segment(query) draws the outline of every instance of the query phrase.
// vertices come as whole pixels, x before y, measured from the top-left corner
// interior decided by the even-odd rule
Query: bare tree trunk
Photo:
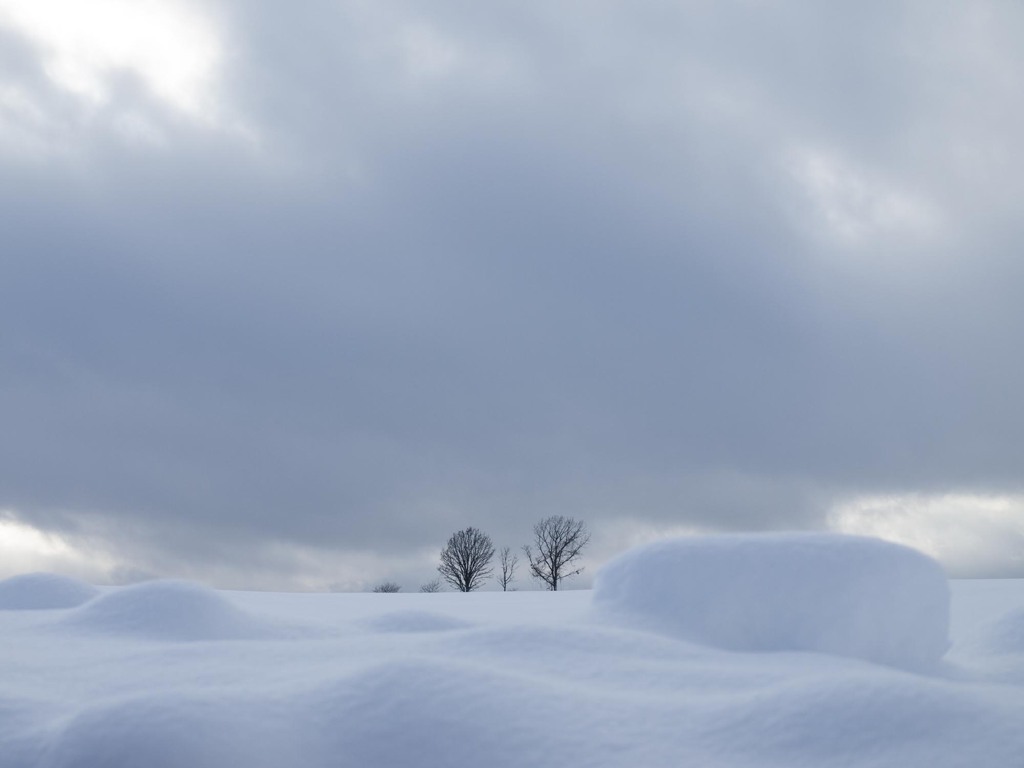
[[[515,578],[515,571],[518,564],[518,556],[511,551],[510,547],[505,546],[500,552],[500,564],[501,570],[499,579],[503,591],[508,591],[508,588]]]

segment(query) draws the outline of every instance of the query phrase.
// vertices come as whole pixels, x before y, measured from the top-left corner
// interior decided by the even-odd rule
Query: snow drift
[[[115,634],[128,634],[160,640],[217,640],[267,637],[274,634],[274,628],[269,624],[245,613],[213,590],[189,582],[168,580],[147,582],[103,594],[75,611],[64,622],[69,628]]]
[[[47,573],[30,573],[16,576],[0,581],[0,610],[46,610],[76,607],[96,597],[100,593],[95,587],[70,577]]]
[[[806,651],[850,657],[907,669],[924,669],[935,665],[949,649],[949,580],[940,565],[916,550],[876,539],[828,534],[795,533],[684,538],[660,541],[630,551],[606,565],[597,575],[593,595],[594,608],[605,618],[660,631],[685,640],[733,651]]]

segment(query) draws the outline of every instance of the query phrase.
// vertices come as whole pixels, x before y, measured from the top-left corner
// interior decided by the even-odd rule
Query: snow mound
[[[876,539],[832,534],[794,533],[683,538],[660,541],[631,550],[607,564],[597,575],[593,595],[594,609],[603,617],[670,634],[677,638],[732,651],[755,652],[802,651],[850,657],[901,668],[922,669],[934,666],[949,648],[949,584],[941,565],[916,550]]]
[[[409,610],[387,613],[376,617],[369,622],[369,628],[374,631],[390,633],[399,632],[434,632],[455,630],[468,628],[473,625],[460,619],[425,611]]]
[[[30,610],[61,609],[77,607],[97,596],[100,592],[95,587],[73,578],[47,573],[31,573],[11,577],[0,582],[0,610]]]
[[[80,608],[66,619],[68,627],[106,633],[134,635],[164,640],[209,640],[254,638],[273,634],[271,626],[237,608],[213,590],[187,582],[168,580],[143,583],[106,593]]]

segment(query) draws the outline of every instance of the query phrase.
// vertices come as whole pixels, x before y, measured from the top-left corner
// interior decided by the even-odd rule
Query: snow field
[[[1021,766],[1024,738],[1024,654],[978,652],[979,645],[956,646],[942,663],[914,671],[838,653],[831,638],[822,653],[798,649],[738,652],[705,642],[715,624],[681,621],[671,584],[694,563],[680,564],[679,555],[700,559],[702,547],[669,543],[652,562],[641,548],[601,572],[596,592],[357,595],[286,595],[216,592],[187,584],[156,582],[112,590],[69,608],[0,611],[0,768],[274,768],[278,766],[498,766],[708,766],[712,768],[881,766],[904,767]],[[864,581],[828,581],[824,568],[883,567],[885,557],[901,560],[886,572],[929,594],[901,553],[879,553],[871,540],[803,541],[797,549],[826,547],[829,557],[811,556],[765,577],[768,555],[750,560],[750,573],[788,588],[800,573],[816,582],[796,609],[785,596],[760,584],[772,608],[756,621],[797,622],[802,628],[781,635],[787,643],[818,638],[824,625],[895,620],[892,607],[852,610],[870,592]],[[663,608],[612,589],[617,573],[659,577]],[[706,602],[747,599],[737,583],[705,576]],[[830,610],[822,589],[835,588],[840,610]],[[1024,608],[1024,585],[1003,597]],[[770,550],[797,545],[754,536]],[[1014,613],[975,630],[983,638]],[[855,626],[858,651],[873,634]],[[743,633],[730,613],[729,639]],[[723,542],[705,538],[705,548],[715,551]],[[703,643],[681,636],[703,632]]]

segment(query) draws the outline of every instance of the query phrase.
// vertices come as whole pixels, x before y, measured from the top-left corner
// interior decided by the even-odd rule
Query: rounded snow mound
[[[31,573],[11,577],[0,581],[0,610],[38,610],[71,608],[79,606],[97,596],[100,591],[93,586],[70,577],[47,573]]]
[[[211,589],[183,581],[163,580],[142,583],[106,593],[82,607],[66,620],[68,624],[80,629],[119,634],[127,634],[165,640],[203,640],[236,639],[265,636],[271,632],[270,626],[242,611]]]
[[[608,563],[597,575],[593,595],[594,608],[604,617],[665,633],[689,641],[733,651],[754,652],[803,651],[850,657],[902,668],[921,669],[935,665],[949,648],[949,582],[940,564],[914,549],[876,539],[834,534],[792,533],[701,537],[663,540],[629,551]]]
[[[456,618],[425,611],[412,610],[387,613],[376,617],[369,622],[370,627],[373,631],[394,633],[417,632],[433,632],[463,629],[471,627],[470,623]]]

